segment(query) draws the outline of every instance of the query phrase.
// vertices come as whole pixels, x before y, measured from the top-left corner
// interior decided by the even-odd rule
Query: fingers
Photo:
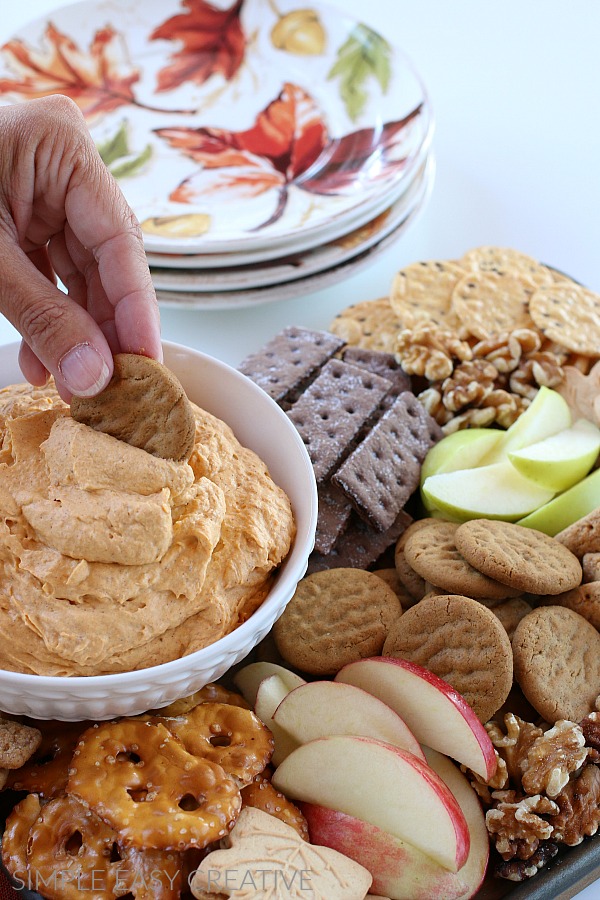
[[[34,383],[41,383],[41,369],[31,358],[36,356],[41,365],[54,376],[60,395],[68,402],[73,394],[81,396],[92,396],[104,388],[112,375],[113,363],[111,350],[100,328],[88,313],[52,284],[33,264],[23,252],[4,236],[0,236],[0,257],[3,261],[3,271],[0,283],[0,306],[7,317],[23,336],[29,350],[22,350],[20,358],[24,365],[24,373],[27,378],[31,376]]]
[[[91,252],[95,261],[103,291],[114,311],[114,318],[119,344],[124,352],[140,353],[162,360],[159,310],[145,254],[139,225],[116,183],[106,170],[94,148],[76,158],[65,202],[68,225],[80,245]],[[94,216],[89,215],[89,208],[94,208]]]
[[[22,340],[19,355],[19,364],[22,372],[25,377],[32,385],[42,387],[47,383],[49,375],[48,371],[28,345]]]

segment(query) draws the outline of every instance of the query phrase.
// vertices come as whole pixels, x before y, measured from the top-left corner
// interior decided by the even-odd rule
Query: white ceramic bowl
[[[36,718],[69,720],[102,719],[134,714],[164,705],[189,694],[221,676],[233,665],[243,659],[269,631],[286,606],[305,571],[314,542],[317,513],[317,495],[313,470],[306,450],[296,430],[284,413],[259,387],[234,369],[200,352],[172,343],[164,343],[165,363],[178,377],[192,401],[229,424],[242,444],[252,449],[265,461],[274,480],[290,497],[297,527],[297,535],[291,551],[283,565],[267,598],[258,610],[237,629],[206,648],[173,661],[133,672],[87,677],[51,677],[0,671],[0,709],[8,713],[29,715]],[[19,344],[0,346],[0,386],[24,381],[18,365]]]

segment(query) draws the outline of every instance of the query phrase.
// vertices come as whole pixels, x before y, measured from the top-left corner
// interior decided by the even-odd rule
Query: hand
[[[104,166],[76,104],[64,96],[55,96],[0,108],[0,309],[23,336],[19,360],[24,375],[33,385],[44,385],[50,372],[62,397],[68,402],[73,394],[90,397],[105,388],[113,372],[113,354],[119,352],[138,353],[162,360],[158,306],[148,268],[139,225],[117,185]],[[56,275],[63,282],[68,294],[56,288]]]

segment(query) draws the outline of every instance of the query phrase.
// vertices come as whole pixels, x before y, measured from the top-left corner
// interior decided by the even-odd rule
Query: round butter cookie
[[[335,674],[347,663],[380,653],[389,630],[402,614],[402,607],[397,595],[378,575],[360,569],[348,568],[334,568],[313,573],[300,581],[290,602],[274,626],[273,633],[278,650],[286,662],[304,672],[320,675]]]
[[[570,609],[555,605],[536,608],[519,622],[512,639],[515,677],[527,699],[543,718],[551,724],[562,719],[578,722],[596,709],[600,698],[600,633],[582,616]]]
[[[539,531],[499,520],[474,519],[458,526],[455,535],[456,548],[472,566],[491,578],[524,592],[541,595],[558,594],[578,586],[582,578],[582,569],[578,559],[570,550],[553,538]]]
[[[458,594],[481,600],[502,600],[516,595],[521,592],[483,574],[467,562],[457,549],[454,538],[459,525],[439,519],[429,519],[426,526],[412,532],[406,540],[404,547],[404,556],[409,566],[430,584],[454,594]]]
[[[493,612],[474,599],[458,595],[440,595],[425,598],[404,613],[391,630],[384,644],[383,655],[407,659],[428,669],[446,681],[464,697],[482,722],[488,721],[506,700],[513,683],[513,670],[511,644],[505,629]]]
[[[114,374],[108,385],[100,394],[90,398],[73,397],[71,401],[71,416],[80,422],[158,457],[176,460],[188,459],[194,446],[196,425],[193,410],[181,384],[172,372],[156,360],[136,354],[117,354],[114,358]]]

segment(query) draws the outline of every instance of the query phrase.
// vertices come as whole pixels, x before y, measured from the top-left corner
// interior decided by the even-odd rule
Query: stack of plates
[[[162,303],[204,308],[261,303],[314,290],[352,274],[397,239],[424,205],[431,189],[434,167],[431,151],[432,116],[424,85],[402,52],[366,25],[318,3],[302,9],[292,0],[123,0],[85,0],[29,24],[2,48],[0,100],[8,102],[59,91],[72,97],[82,109],[99,150],[140,221],[155,286]]]

